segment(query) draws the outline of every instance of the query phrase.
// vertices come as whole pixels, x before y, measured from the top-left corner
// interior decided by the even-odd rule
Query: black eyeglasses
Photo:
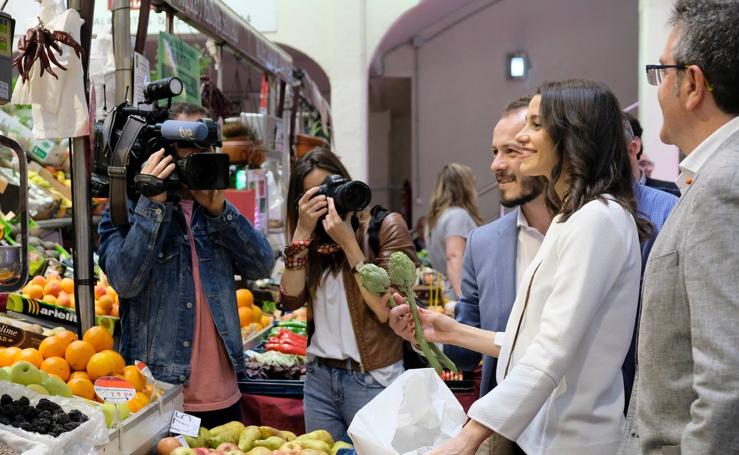
[[[686,69],[688,65],[684,64],[671,64],[667,65],[646,65],[647,80],[649,84],[657,87],[666,76],[667,72],[666,70],[670,68],[675,68],[678,70],[682,70]]]

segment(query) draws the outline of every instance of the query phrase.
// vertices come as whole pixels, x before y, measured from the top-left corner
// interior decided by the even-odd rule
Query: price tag
[[[174,412],[170,426],[170,433],[184,435],[194,437],[198,437],[201,419],[197,417],[177,411]]]
[[[95,393],[104,401],[116,404],[126,403],[134,397],[136,393],[136,390],[134,386],[125,380],[111,376],[104,376],[95,381],[94,386]]]
[[[153,375],[148,367],[144,362],[137,360],[135,360],[134,364],[139,371],[147,378],[152,381],[154,381],[154,379]]]

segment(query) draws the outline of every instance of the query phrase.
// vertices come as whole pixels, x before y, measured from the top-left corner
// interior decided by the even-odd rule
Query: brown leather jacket
[[[381,323],[362,297],[359,287],[346,264],[342,271],[346,295],[362,365],[363,371],[370,371],[390,365],[403,358],[402,339],[395,334],[387,323]],[[369,245],[367,232],[369,217],[360,218],[360,225],[356,232],[357,240],[369,262],[385,268],[393,251],[404,251],[412,260],[416,261],[415,249],[405,221],[400,214],[392,212],[383,220],[380,230],[380,251],[376,257]],[[280,303],[283,308],[293,310],[307,303],[309,321],[312,316],[312,304],[305,288],[298,296],[290,296],[280,293]],[[312,333],[312,324],[309,323],[309,338]]]

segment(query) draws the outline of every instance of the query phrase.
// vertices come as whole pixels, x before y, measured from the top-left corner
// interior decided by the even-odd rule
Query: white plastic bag
[[[104,416],[100,408],[94,404],[87,404],[82,398],[66,398],[58,396],[49,396],[36,393],[24,386],[0,380],[0,395],[7,394],[15,400],[25,395],[34,406],[42,397],[58,404],[66,412],[76,409],[88,416],[88,420],[72,431],[61,434],[57,437],[29,432],[7,425],[0,424],[0,429],[18,436],[22,438],[39,444],[32,448],[36,451],[28,453],[41,455],[45,453],[55,454],[94,455],[96,446],[106,444],[109,440]]]
[[[432,368],[408,370],[404,373],[356,414],[349,428],[348,432],[359,455],[414,455],[427,452],[430,447],[435,447],[459,433],[467,418],[461,405]]]

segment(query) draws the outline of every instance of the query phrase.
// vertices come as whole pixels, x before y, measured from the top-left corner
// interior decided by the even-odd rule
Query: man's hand
[[[225,208],[225,190],[190,190],[193,197],[200,205],[204,207],[211,216],[216,217],[221,215]]]
[[[459,325],[453,318],[436,312],[418,308],[420,322],[424,337],[429,342],[448,344],[453,344]],[[396,334],[410,342],[415,343],[415,334],[413,318],[410,307],[399,293],[395,293],[393,296],[398,305],[390,311],[389,324]]]
[[[163,156],[165,152],[163,148],[152,154],[144,164],[139,174],[151,175],[165,181],[174,171],[176,167],[172,160],[172,155]],[[167,198],[167,194],[166,191],[149,197],[150,200],[160,203],[165,203]]]
[[[493,434],[493,431],[471,419],[463,428],[459,434],[446,442],[432,451],[429,455],[474,455],[481,444],[489,437]]]

